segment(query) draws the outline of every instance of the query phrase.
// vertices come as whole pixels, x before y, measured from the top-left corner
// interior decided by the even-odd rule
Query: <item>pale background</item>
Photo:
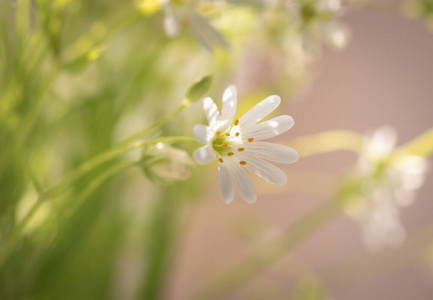
[[[321,60],[312,67],[314,78],[308,90],[285,105],[280,111],[294,116],[296,125],[284,138],[290,138],[335,129],[348,129],[365,133],[384,124],[390,124],[399,131],[399,146],[432,126],[433,64],[433,35],[427,31],[421,22],[404,19],[400,16],[351,9],[347,11],[343,21],[352,29],[353,37],[347,49],[341,53],[325,49]],[[433,299],[433,264],[428,262],[428,249],[433,243],[433,176],[429,174],[413,206],[402,209],[402,220],[408,232],[406,243],[400,248],[371,253],[364,248],[358,224],[347,216],[341,215],[308,239],[291,254],[233,295],[229,299],[290,299],[296,279],[305,274],[316,274],[333,299],[366,300]],[[176,256],[177,261],[171,274],[166,294],[168,299],[187,299],[221,273],[247,254],[260,239],[265,239],[297,220],[331,196],[332,187],[327,188],[327,182],[350,169],[357,157],[351,152],[336,152],[305,158],[293,165],[283,166],[289,177],[300,175],[308,179],[308,172],[325,172],[331,175],[317,183],[302,179],[300,184],[288,184],[281,194],[272,193],[273,186],[261,180],[255,180],[259,195],[257,203],[253,205],[246,204],[238,194],[233,203],[227,206],[219,200],[216,167],[208,169],[215,177],[215,184],[212,188],[214,197],[207,199],[199,206]],[[243,231],[235,228],[244,221],[251,226]],[[303,186],[306,191],[311,183],[310,193],[301,192]],[[271,233],[261,234],[264,228],[270,229]],[[257,234],[246,235],[249,228]]]

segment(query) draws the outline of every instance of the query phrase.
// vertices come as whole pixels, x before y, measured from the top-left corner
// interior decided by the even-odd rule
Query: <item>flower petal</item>
[[[198,149],[194,152],[194,157],[198,163],[202,164],[206,164],[210,162],[214,159],[215,159],[215,155],[214,151],[211,146],[205,146]]]
[[[256,201],[257,197],[255,189],[250,177],[244,168],[228,160],[225,161],[229,163],[230,163],[229,169],[228,169],[235,181],[239,191],[243,198],[249,203],[253,203]]]
[[[215,128],[220,117],[218,109],[214,101],[209,97],[208,97],[204,99],[203,104],[203,108],[204,110],[209,123],[209,125],[210,127]]]
[[[245,169],[246,168],[260,177],[273,184],[279,185],[283,185],[287,182],[287,178],[285,174],[282,170],[268,162],[257,158],[251,157],[244,155],[242,159],[246,161]]]
[[[221,164],[220,163],[218,167],[219,173],[219,180],[220,194],[223,201],[224,202],[228,204],[228,203],[233,202],[232,201],[234,197],[234,188],[232,179],[229,171],[226,167]]]
[[[232,85],[233,86],[230,86],[224,91],[222,103],[222,107],[221,122],[219,126],[218,130],[224,131],[230,126],[233,121],[234,117],[236,113],[237,103],[237,92],[236,87]]]
[[[193,130],[194,135],[196,139],[200,142],[204,144],[207,144],[214,138],[215,134],[213,130],[210,126],[200,125],[196,125]]]
[[[261,140],[271,138],[279,135],[290,129],[294,125],[294,121],[292,117],[287,115],[283,115],[271,119],[267,121],[260,123],[249,128],[241,133],[244,140],[246,140],[249,138],[254,138],[254,140]]]
[[[281,98],[277,95],[273,95],[266,98],[257,104],[246,113],[239,119],[240,126],[249,126],[254,125],[277,108],[281,102]]]
[[[259,142],[245,143],[243,147],[250,153],[254,154],[254,156],[264,159],[276,162],[283,163],[292,163],[296,162],[299,158],[298,152],[294,149],[287,146],[272,143],[257,141]]]

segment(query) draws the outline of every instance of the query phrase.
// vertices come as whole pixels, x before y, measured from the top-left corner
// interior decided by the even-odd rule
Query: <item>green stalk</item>
[[[400,147],[399,151],[406,155],[412,155],[417,156],[426,157],[432,154],[433,152],[433,128],[431,128],[424,133],[409,142],[401,147]]]
[[[299,244],[314,233],[324,225],[328,223],[336,217],[341,211],[338,201],[333,199],[323,203],[300,220],[286,229],[277,237],[268,243],[261,246],[248,256],[241,262],[222,275],[212,284],[197,294],[193,299],[204,299],[208,300],[217,299],[225,299],[235,291],[252,280],[257,276],[290,252]]]
[[[148,233],[147,248],[145,254],[148,260],[144,279],[138,291],[137,299],[144,299],[151,300],[164,298],[163,292],[172,263],[176,243],[178,239],[180,217],[182,214],[182,203],[177,191],[173,188],[166,188],[155,204]]]
[[[59,183],[54,187],[47,191],[46,194],[48,198],[54,197],[62,193],[74,183],[88,173],[93,170],[97,167],[106,162],[122,154],[126,153],[135,149],[141,148],[148,145],[159,143],[181,141],[196,141],[193,137],[175,136],[168,137],[158,138],[121,147],[115,147],[97,156],[82,164],[76,169],[68,175]]]
[[[351,151],[359,153],[362,147],[364,136],[358,132],[345,130],[334,130],[330,131],[327,131],[311,135],[299,137],[286,143],[288,146],[292,147],[298,151],[301,157],[305,157],[318,154],[344,150]]]
[[[182,103],[176,110],[155,122],[146,128],[119,142],[115,147],[124,145],[136,140],[140,139],[148,134],[153,130],[163,125],[175,117],[179,114],[186,108],[190,105],[190,101],[186,99],[182,102]]]
[[[191,137],[174,136],[170,137],[159,138],[130,145],[117,149],[112,149],[98,156],[83,164],[78,168],[67,176],[59,183],[39,196],[36,202],[21,222],[17,226],[11,235],[5,240],[0,253],[0,267],[2,266],[5,260],[18,242],[22,231],[40,207],[43,202],[48,200],[53,197],[58,196],[79,179],[95,168],[119,155],[144,146],[161,142],[188,141],[197,141]],[[110,169],[105,176],[112,176],[117,169]],[[120,164],[119,170],[123,168]],[[104,177],[99,181],[104,180]],[[126,165],[132,163],[126,163]]]

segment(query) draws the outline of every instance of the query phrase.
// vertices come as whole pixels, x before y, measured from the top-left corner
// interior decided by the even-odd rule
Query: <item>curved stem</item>
[[[404,145],[399,149],[403,154],[410,155],[426,157],[432,154],[433,152],[433,128],[431,128],[411,141],[410,141]]]
[[[172,137],[168,137],[158,138],[138,143],[119,149],[113,149],[104,153],[85,163],[67,176],[59,183],[44,193],[40,195],[33,206],[24,218],[5,241],[0,253],[0,268],[8,256],[19,240],[22,231],[43,203],[51,198],[59,195],[63,192],[82,176],[96,167],[119,155],[144,146],[161,142],[190,141],[196,141],[193,137],[174,136]],[[108,177],[113,175],[118,171],[124,168],[138,163],[133,164],[132,162],[120,164],[114,168],[110,169],[94,182],[89,187],[90,191],[85,192],[84,196],[91,192],[104,180]]]
[[[119,143],[115,145],[115,147],[124,145],[141,138],[145,136],[153,130],[161,126],[169,121],[175,117],[180,113],[187,107],[191,104],[189,100],[184,100],[182,103],[176,110],[155,122],[144,129],[119,142]]]
[[[145,146],[162,142],[189,141],[197,141],[191,137],[177,136],[168,137],[158,138],[146,141],[136,143],[131,145],[127,145],[123,147],[115,147],[97,156],[82,164],[76,169],[68,175],[59,183],[57,185],[46,192],[48,198],[54,197],[65,191],[69,187],[80,178],[87,173],[104,163],[120,155],[125,153]]]
[[[19,241],[20,235],[26,226],[41,206],[48,198],[43,195],[41,195],[34,204],[25,217],[19,224],[11,234],[9,238],[5,242],[0,253],[0,267],[2,266],[6,259]],[[108,170],[91,182],[84,192],[80,196],[80,200],[87,198],[90,194],[106,180],[117,173],[122,170],[130,167],[137,166],[140,162],[124,162],[116,165]]]
[[[286,229],[276,238],[260,247],[242,261],[216,280],[214,283],[199,293],[194,299],[204,299],[208,300],[215,299],[224,299],[242,286],[246,284],[290,252],[301,242],[313,234],[324,225],[329,222],[341,212],[339,202],[333,199],[325,202],[300,220]]]
[[[359,153],[362,147],[364,136],[358,132],[345,130],[333,130],[316,134],[300,137],[285,143],[287,145],[296,149],[301,157],[305,157],[313,155],[336,151],[345,150]]]

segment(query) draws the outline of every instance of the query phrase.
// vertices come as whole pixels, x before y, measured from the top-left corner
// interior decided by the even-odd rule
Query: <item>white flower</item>
[[[280,97],[274,95],[267,98],[256,105],[239,119],[233,120],[236,114],[237,100],[237,94],[235,86],[230,86],[224,91],[223,98],[222,114],[220,115],[216,105],[211,98],[204,99],[204,110],[210,126],[200,125],[194,126],[194,134],[198,141],[203,142],[205,146],[195,151],[194,156],[199,163],[206,164],[217,158],[220,182],[220,192],[223,201],[227,203],[232,202],[234,195],[233,179],[235,181],[240,193],[247,202],[254,202],[256,198],[256,193],[252,182],[246,170],[247,169],[271,183],[278,185],[286,184],[286,176],[283,171],[265,160],[283,163],[293,163],[299,159],[297,151],[289,147],[272,143],[264,142],[262,140],[274,137],[290,129],[294,124],[293,118],[285,114],[257,124],[262,119],[278,107],[281,101]]]
[[[413,203],[416,190],[422,186],[427,168],[427,163],[424,158],[406,155],[399,155],[393,156],[397,137],[395,130],[390,127],[381,127],[372,134],[365,142],[362,156],[358,162],[358,172],[363,177],[362,186],[362,195],[365,201],[363,211],[360,215],[364,239],[366,246],[372,249],[378,249],[384,246],[395,246],[400,244],[404,240],[405,234],[404,226],[401,222],[399,208]]]

